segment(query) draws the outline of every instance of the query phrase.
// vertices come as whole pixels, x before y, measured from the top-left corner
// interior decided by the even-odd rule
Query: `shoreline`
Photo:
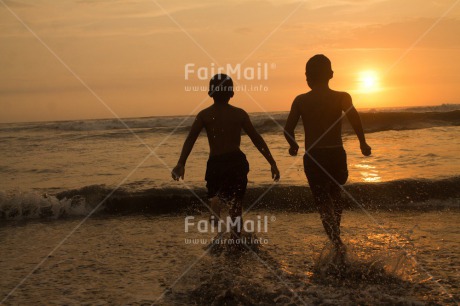
[[[31,192],[21,192],[10,194],[4,193],[0,194],[0,220],[35,219],[53,219],[77,216],[85,216],[98,206],[97,215],[130,215],[194,214],[207,212],[207,207],[202,203],[206,201],[206,190],[202,188],[192,189],[198,198],[190,190],[177,188],[156,188],[141,190],[118,189],[114,193],[112,188],[102,185],[92,185],[81,188],[69,190],[53,194],[42,194]],[[382,211],[427,211],[449,209],[460,209],[460,175],[444,179],[434,180],[423,179],[417,180],[400,180],[378,183],[357,183],[345,184],[342,194],[344,201],[344,208],[350,210],[363,208],[367,210]],[[271,188],[267,185],[247,189],[243,204],[244,209],[307,213],[316,212],[310,190],[307,186],[297,186],[275,185]]]

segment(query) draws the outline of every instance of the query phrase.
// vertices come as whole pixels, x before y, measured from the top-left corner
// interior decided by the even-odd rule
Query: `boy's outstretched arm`
[[[295,99],[291,107],[291,110],[288,116],[284,130],[284,135],[286,139],[290,146],[289,153],[292,156],[296,156],[298,151],[299,147],[295,139],[295,128],[297,124],[300,117],[300,114],[296,100]]]
[[[346,115],[359,140],[360,144],[360,148],[363,155],[367,156],[371,155],[371,148],[366,142],[364,132],[359,114],[353,105],[351,96],[346,92],[342,102],[342,108]]]
[[[272,178],[277,182],[280,178],[280,174],[275,161],[272,156],[270,151],[266,143],[262,137],[255,129],[251,121],[250,120],[249,116],[245,111],[244,116],[245,116],[243,125],[243,129],[250,138],[253,143],[256,147],[271,165]]]
[[[186,161],[193,148],[194,145],[203,127],[203,122],[199,113],[193,123],[190,131],[184,143],[179,160],[177,164],[171,173],[173,179],[178,181],[180,178],[184,179],[185,171],[185,167]]]

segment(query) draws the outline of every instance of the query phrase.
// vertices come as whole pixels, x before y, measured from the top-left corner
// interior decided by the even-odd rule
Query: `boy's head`
[[[322,54],[317,54],[308,60],[306,64],[306,71],[305,73],[307,78],[307,82],[310,87],[320,84],[328,83],[328,82],[333,76],[333,72],[331,66],[331,61],[327,57]]]
[[[227,103],[232,98],[234,94],[233,89],[233,81],[228,75],[224,74],[215,74],[211,79],[209,84],[209,88],[208,95],[214,99],[214,102],[221,103]]]

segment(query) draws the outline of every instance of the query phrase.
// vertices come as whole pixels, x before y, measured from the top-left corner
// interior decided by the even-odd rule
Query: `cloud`
[[[60,2],[52,5],[48,3],[32,6],[9,0],[7,4],[19,17],[37,33],[49,37],[70,37],[74,38],[85,37],[136,36],[151,35],[157,33],[164,33],[181,31],[170,18],[178,14],[193,15],[193,11],[202,11],[217,4],[203,2],[195,3],[177,3],[171,2],[160,7],[153,1],[91,1],[81,0],[64,4]],[[14,17],[0,21],[0,37],[26,37],[30,35]],[[4,14],[11,15],[4,7],[0,5],[0,11],[4,11]]]
[[[344,31],[342,37],[327,38],[321,43],[340,48],[373,48],[377,49],[384,48],[406,48],[410,46],[426,32],[436,21],[436,19],[426,18],[420,18],[407,21],[384,24],[376,24],[353,28]],[[418,43],[417,48],[438,48],[443,49],[456,48],[460,48],[460,41],[457,36],[460,34],[460,20],[456,19],[447,19],[440,22]]]

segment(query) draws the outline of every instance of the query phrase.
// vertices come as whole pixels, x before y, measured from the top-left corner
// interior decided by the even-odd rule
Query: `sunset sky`
[[[239,86],[247,88],[237,92],[231,103],[250,112],[287,111],[296,95],[308,90],[304,74],[305,62],[314,54],[323,53],[331,59],[334,72],[331,88],[351,92],[357,108],[369,108],[460,103],[460,0],[320,0],[298,1],[275,0],[271,1],[151,0],[0,0],[0,122],[85,119],[90,118],[135,117],[194,114],[211,103],[204,91],[188,92],[186,86],[207,86],[208,80],[198,78],[197,69],[201,67],[211,76],[211,68],[241,65],[241,71],[266,67],[261,80],[249,80],[232,75]],[[186,66],[196,69],[186,79]]]

